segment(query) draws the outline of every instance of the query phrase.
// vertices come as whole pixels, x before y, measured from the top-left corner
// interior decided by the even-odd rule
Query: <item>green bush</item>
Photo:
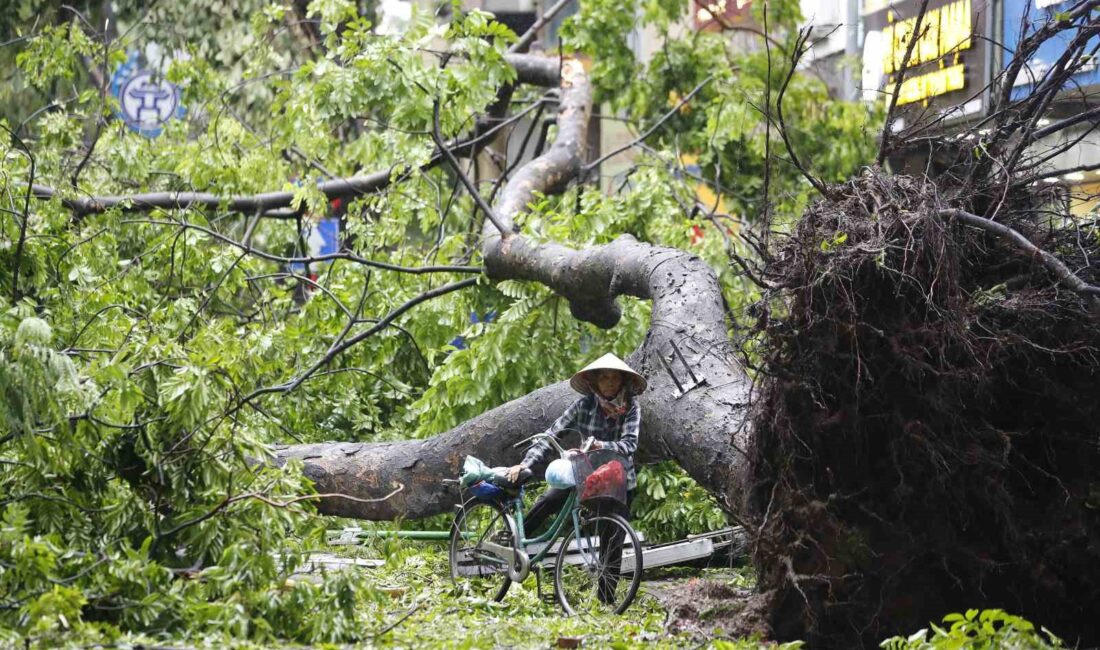
[[[1047,629],[1037,631],[1032,623],[1021,617],[1010,614],[1000,609],[977,610],[972,608],[964,614],[954,613],[946,615],[943,620],[943,627],[930,623],[931,637],[928,629],[922,629],[906,638],[899,636],[886,639],[879,646],[887,650],[1027,650],[1065,647],[1062,641]]]

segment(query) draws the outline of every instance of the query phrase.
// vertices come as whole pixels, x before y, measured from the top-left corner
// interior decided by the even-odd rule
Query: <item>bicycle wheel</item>
[[[579,516],[580,527],[570,526],[556,561],[554,583],[559,602],[569,615],[621,613],[632,603],[642,578],[642,556],[637,535],[628,522],[618,514],[587,516],[582,512]]]
[[[500,557],[499,547],[513,547],[516,531],[512,518],[499,506],[472,499],[465,503],[459,511],[452,525],[449,552],[451,578],[458,589],[471,596],[498,601],[503,599],[509,588],[511,581],[508,576],[511,563]]]

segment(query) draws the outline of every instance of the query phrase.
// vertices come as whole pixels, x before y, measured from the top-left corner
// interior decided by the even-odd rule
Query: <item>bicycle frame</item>
[[[517,546],[526,553],[526,549],[533,545],[542,543],[546,545],[534,555],[530,557],[520,582],[529,574],[530,566],[538,563],[545,559],[552,547],[554,540],[560,538],[564,539],[563,529],[567,521],[571,519],[579,537],[578,502],[576,489],[571,490],[560,511],[556,514],[547,531],[538,536],[528,539],[524,531],[524,518],[523,505],[524,489],[521,488],[517,497],[509,501],[506,505],[506,511],[510,511],[516,524],[518,539]],[[559,552],[565,552],[564,548]]]
[[[531,539],[525,537],[523,503],[525,488],[521,485],[516,496],[503,503],[504,516],[511,518],[516,528],[517,538],[514,542],[513,548],[509,549],[495,543],[483,542],[490,554],[506,563],[511,563],[510,555],[516,551],[522,552],[521,565],[519,569],[513,567],[509,569],[509,578],[515,582],[522,582],[530,573],[530,566],[544,560],[553,546],[553,541],[560,537],[564,540],[563,528],[567,520],[571,518],[578,543],[578,550],[588,563],[587,555],[593,548],[585,549],[586,543],[582,541],[579,514],[579,502],[576,488],[571,489],[564,504],[551,523],[549,529],[543,534]],[[550,443],[564,459],[566,453],[554,437],[543,434],[537,434],[513,446],[519,445],[542,436],[548,437]],[[533,545],[542,543],[546,545],[534,555],[529,555],[526,549]],[[593,439],[584,444],[582,451],[587,451],[589,445]],[[563,548],[559,551],[563,553],[568,550]]]

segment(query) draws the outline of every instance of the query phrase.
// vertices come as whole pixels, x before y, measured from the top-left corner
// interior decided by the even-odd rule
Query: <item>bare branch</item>
[[[510,46],[507,51],[509,53],[517,53],[527,48],[535,39],[542,28],[551,21],[563,10],[576,0],[559,0],[556,4],[547,9],[525,33],[519,37],[517,41]]]
[[[666,122],[677,113],[699,92],[714,78],[713,74],[702,81],[685,96],[670,110],[663,115],[648,129],[632,141],[602,156],[584,167],[582,171],[587,172],[597,167],[602,163],[611,158],[633,147],[637,144],[646,140]]]
[[[327,493],[304,495],[293,497],[284,501],[277,501],[259,493],[247,493],[232,498],[231,502],[247,499],[255,499],[272,506],[283,508],[303,501],[338,498],[365,504],[383,502],[397,495],[405,489],[404,483],[397,483],[397,487],[389,493],[381,497],[373,498],[364,498],[341,493]]]
[[[1094,108],[1084,111],[1073,116],[1053,123],[1045,127],[1035,130],[1032,135],[1032,140],[1039,140],[1052,134],[1086,121],[1094,121],[1100,118],[1100,107],[1094,107]]]
[[[29,207],[32,193],[31,189],[36,171],[36,161],[30,150],[22,139],[17,134],[18,130],[13,131],[0,121],[0,126],[11,135],[13,143],[27,158],[29,162],[29,176],[30,180],[24,198],[24,205],[22,214],[19,220],[19,236],[14,255],[12,277],[12,294],[13,304],[18,303],[21,296],[19,289],[19,275],[26,238],[30,212]]]
[[[211,229],[184,221],[164,221],[149,219],[131,219],[120,222],[124,224],[140,224],[175,227],[199,231],[221,242],[237,248],[246,253],[265,260],[285,264],[312,264],[336,260],[344,260],[375,268],[409,274],[421,274],[442,272],[455,273],[482,273],[482,268],[469,266],[437,266],[409,267],[368,259],[350,252],[334,253],[312,256],[287,257],[275,255],[228,237]]]
[[[832,200],[834,195],[821,180],[812,175],[809,171],[800,161],[789,138],[783,112],[783,99],[790,82],[796,72],[798,61],[805,52],[805,46],[811,34],[811,26],[799,31],[792,53],[788,72],[779,90],[776,101],[776,111],[778,123],[777,129],[783,141],[792,163],[821,195]]]
[[[510,233],[508,229],[485,200],[461,167],[454,155],[443,143],[440,127],[440,104],[438,98],[433,104],[433,117],[432,136],[440,150],[478,207],[493,224],[503,237],[507,237]]]
[[[389,313],[370,328],[345,341],[339,345],[330,348],[323,357],[302,373],[295,378],[284,384],[258,389],[254,391],[241,400],[241,405],[265,394],[289,392],[295,389],[315,373],[328,364],[340,354],[360,342],[384,329],[395,319],[410,309],[424,302],[452,292],[473,286],[477,283],[476,277],[441,286],[432,290],[426,291],[407,301]]]
[[[1038,258],[1043,265],[1074,291],[1087,298],[1094,310],[1100,310],[1100,288],[1089,284],[1078,276],[1058,258],[1036,246],[1021,233],[1003,224],[958,209],[940,210],[939,215],[957,220],[974,227],[980,228],[1012,242],[1016,247],[1033,256]]]
[[[888,144],[893,122],[895,108],[914,48],[921,35],[920,31],[921,25],[927,11],[929,0],[923,0],[918,12],[913,29],[909,36],[909,42],[901,64],[888,107],[883,131],[881,136],[879,152],[876,158],[876,164],[882,166],[888,151]]]

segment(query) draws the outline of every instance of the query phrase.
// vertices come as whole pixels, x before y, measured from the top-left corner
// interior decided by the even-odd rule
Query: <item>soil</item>
[[[769,599],[756,593],[736,571],[708,572],[706,577],[674,577],[649,580],[643,583],[643,591],[657,599],[668,614],[665,626],[668,633],[689,633],[702,640],[718,638],[737,638],[756,635],[764,638],[770,631],[767,612]]]

